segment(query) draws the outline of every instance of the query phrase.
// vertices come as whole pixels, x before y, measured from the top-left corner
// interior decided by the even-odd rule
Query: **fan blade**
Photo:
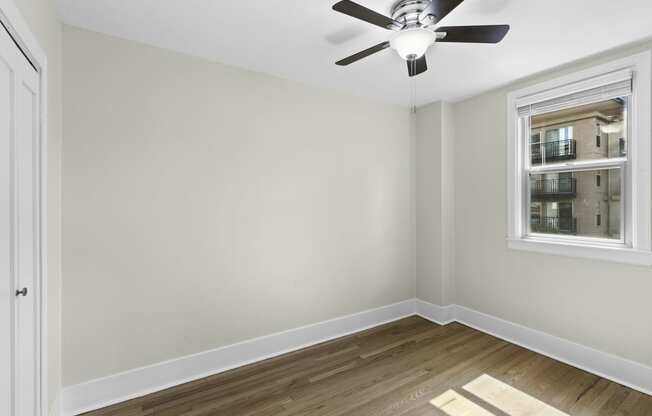
[[[336,62],[336,65],[342,66],[346,66],[359,60],[378,52],[382,51],[390,46],[390,42],[384,42],[379,44],[362,51]]]
[[[415,60],[411,60],[407,61],[408,71],[410,77],[415,76],[427,71],[427,64],[426,57],[424,54],[422,57]]]
[[[400,30],[403,26],[402,24],[392,19],[367,8],[351,1],[347,0],[343,0],[332,6],[333,10],[381,27],[390,30]]]
[[[427,24],[433,24],[440,21],[447,15],[463,2],[465,0],[432,0],[428,7],[420,14],[419,19],[422,23]],[[428,18],[428,16],[433,16],[428,23],[423,21]]]
[[[444,38],[436,40],[438,42],[452,42],[475,43],[498,43],[503,40],[511,27],[508,25],[488,25],[486,26],[458,26],[440,27],[436,29],[436,32],[447,34]]]

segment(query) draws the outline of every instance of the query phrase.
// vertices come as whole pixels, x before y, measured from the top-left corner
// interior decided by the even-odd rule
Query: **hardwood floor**
[[[554,408],[571,416],[607,415],[652,416],[652,397],[456,323],[441,327],[416,316],[402,320],[292,353],[179,386],[86,414],[90,416],[308,416],[391,416],[467,415],[527,416],[528,406],[550,406],[536,416],[563,415],[555,412]],[[504,392],[498,395],[471,393],[467,382],[489,381],[489,386]],[[480,407],[470,413],[458,413],[474,404]],[[444,412],[429,402],[438,397]]]

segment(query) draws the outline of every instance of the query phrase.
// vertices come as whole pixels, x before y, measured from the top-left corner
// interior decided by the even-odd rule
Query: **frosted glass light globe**
[[[429,47],[435,42],[437,37],[435,33],[429,30],[421,28],[416,28],[414,29],[409,29],[398,32],[394,36],[390,41],[391,47],[396,50],[399,55],[406,60],[419,58],[424,55]]]

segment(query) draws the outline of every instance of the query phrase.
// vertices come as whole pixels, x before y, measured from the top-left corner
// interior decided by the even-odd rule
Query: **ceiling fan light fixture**
[[[443,19],[465,0],[397,0],[391,10],[391,18],[367,8],[351,0],[340,0],[331,7],[337,12],[394,32],[390,40],[383,42],[335,62],[339,66],[347,66],[391,47],[407,62],[408,74],[411,78],[428,70],[426,51],[436,42],[483,44],[493,44],[501,42],[510,29],[509,25],[441,26],[432,26]]]
[[[390,42],[392,48],[395,49],[401,58],[408,60],[413,60],[422,57],[430,46],[436,41],[437,35],[432,31],[422,28],[415,28],[413,29],[406,29],[396,33]]]

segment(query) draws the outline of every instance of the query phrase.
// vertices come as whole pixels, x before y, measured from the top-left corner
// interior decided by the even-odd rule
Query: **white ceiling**
[[[387,50],[347,67],[336,67],[335,61],[388,39],[390,32],[332,11],[332,0],[58,0],[59,11],[64,23],[202,57],[223,63],[327,88],[332,88],[403,105],[410,105],[410,82],[405,64],[393,50]],[[512,30],[500,45],[436,44],[428,53],[429,72],[416,77],[418,105],[443,99],[453,101],[471,96],[520,78],[624,44],[652,36],[652,0],[467,0],[442,21],[442,25],[511,24]],[[388,15],[392,0],[358,0],[361,4]]]

